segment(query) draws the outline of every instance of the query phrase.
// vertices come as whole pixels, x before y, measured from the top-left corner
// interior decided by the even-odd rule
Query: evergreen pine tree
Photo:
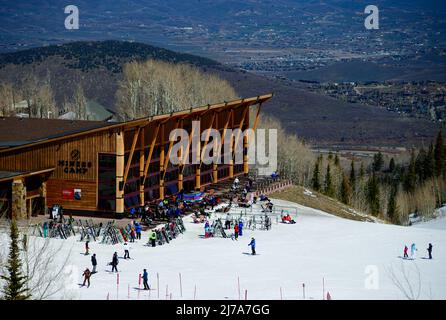
[[[388,218],[391,222],[396,223],[398,222],[398,214],[399,216],[398,207],[396,202],[396,198],[398,190],[398,184],[394,183],[392,186],[388,202],[387,210],[387,214]]]
[[[351,198],[352,194],[352,187],[351,187],[349,179],[343,174],[342,175],[342,181],[340,191],[340,200],[345,204],[349,205],[350,203]]]
[[[324,192],[327,196],[332,197],[334,196],[334,189],[332,181],[330,166],[330,164],[328,163],[325,177],[324,186]]]
[[[356,176],[355,169],[354,160],[351,161],[350,178],[349,177],[350,181],[350,185],[351,185],[353,189],[356,183]]]
[[[427,155],[425,150],[422,147],[419,151],[415,161],[415,172],[418,178],[419,183],[420,182],[422,182],[425,180],[426,176],[425,172],[424,171],[424,167],[425,159]]]
[[[445,146],[444,145],[441,131],[440,131],[437,136],[435,144],[434,152],[434,156],[435,168],[434,166],[435,175],[438,176],[442,174],[445,167],[445,164],[444,164],[446,156]]]
[[[312,184],[312,188],[316,191],[320,191],[321,187],[320,180],[319,161],[320,162],[318,158],[315,162],[314,170],[313,171]]]
[[[429,179],[429,178],[433,177],[435,168],[434,152],[434,148],[432,142],[429,147],[428,151],[424,160],[423,170],[425,179]]]
[[[416,176],[415,157],[414,152],[412,152],[410,163],[406,173],[405,173],[403,181],[404,190],[407,192],[414,192],[416,187],[417,175]]]
[[[364,165],[362,161],[361,160],[361,164],[359,173],[359,177],[362,178],[364,177],[365,173]]]
[[[392,157],[389,163],[389,170],[387,170],[391,173],[393,173],[395,169],[395,161],[393,157]]]
[[[369,178],[366,188],[367,188],[366,193],[369,206],[371,214],[376,216],[379,214],[380,210],[380,197],[379,192],[380,194],[378,180],[375,174],[373,173]]]
[[[22,272],[22,264],[20,256],[19,241],[19,234],[17,226],[15,219],[12,219],[10,226],[10,237],[11,241],[9,250],[9,254],[7,263],[6,268],[7,271],[5,275],[0,276],[0,277],[5,283],[3,288],[4,300],[25,300],[30,298],[27,288],[27,278]]]
[[[334,162],[335,166],[339,166],[340,164],[340,162],[338,154],[336,153],[334,158]]]
[[[384,164],[384,161],[383,156],[381,152],[378,152],[378,153],[374,155],[374,159],[373,164],[372,166],[374,171],[376,172],[381,170]]]

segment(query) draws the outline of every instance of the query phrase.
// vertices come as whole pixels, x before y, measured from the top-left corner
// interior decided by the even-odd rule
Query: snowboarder
[[[416,247],[415,243],[412,243],[411,248],[411,259],[415,259],[415,255],[417,250]]]
[[[127,243],[126,241],[124,244],[124,259],[128,259],[126,258],[130,259],[129,252],[129,248],[130,248]]]
[[[234,234],[235,240],[238,240],[239,231],[239,227],[238,224],[235,224],[234,229]]]
[[[118,272],[117,266],[118,264],[118,256],[116,251],[113,255],[112,262],[111,261],[112,268],[112,272],[114,271]]]
[[[150,240],[152,247],[155,247],[156,245],[156,240],[157,236],[155,230],[152,230],[150,236]]]
[[[81,276],[85,276],[84,277],[83,285],[81,286],[85,286],[86,282],[88,282],[88,286],[87,287],[91,286],[90,285],[90,279],[91,273],[89,269],[87,267]]]
[[[85,244],[85,255],[89,255],[89,241],[87,240]]]
[[[248,245],[249,246],[251,246],[252,254],[253,255],[257,254],[256,253],[255,248],[256,247],[256,243],[254,237],[253,238],[252,236],[251,241]]]
[[[239,236],[242,236],[243,234],[243,225],[244,227],[243,221],[244,220],[240,219],[239,224]]]
[[[150,288],[148,284],[148,274],[146,269],[142,270],[144,271],[143,274],[142,279],[143,277],[144,290],[150,290]]]
[[[433,247],[431,243],[429,243],[429,245],[427,249],[429,255],[429,259],[432,259],[432,249]]]
[[[93,267],[92,270],[92,274],[98,273],[97,272],[96,270],[97,264],[96,254],[93,254],[91,258],[91,262]]]
[[[404,258],[403,256],[404,259],[408,258],[408,249],[407,245],[405,245],[404,250]]]

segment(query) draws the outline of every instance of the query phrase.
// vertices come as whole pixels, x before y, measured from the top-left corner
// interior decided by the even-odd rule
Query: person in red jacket
[[[234,234],[235,240],[238,240],[239,227],[238,224],[235,224],[234,229]]]
[[[405,245],[404,250],[404,258],[408,258],[408,249],[407,245]]]

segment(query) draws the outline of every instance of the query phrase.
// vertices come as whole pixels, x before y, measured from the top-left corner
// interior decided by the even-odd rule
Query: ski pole
[[[158,300],[160,297],[159,295],[160,293],[159,278],[159,273],[157,273],[157,292]]]
[[[240,284],[240,280],[238,276],[238,292],[239,300],[241,300],[241,295]]]
[[[179,277],[180,287],[180,296],[183,297],[182,290],[182,278],[181,273],[179,273]]]
[[[117,273],[117,299],[119,299],[119,273]]]
[[[302,283],[303,293],[303,298],[305,301],[305,283]]]
[[[247,292],[248,292],[246,288],[245,290],[245,300],[247,300]]]
[[[324,276],[322,280],[323,290],[323,300],[325,300],[325,289]]]

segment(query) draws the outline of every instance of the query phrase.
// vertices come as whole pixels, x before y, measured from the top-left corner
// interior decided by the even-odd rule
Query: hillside
[[[446,278],[443,259],[446,249],[441,244],[446,241],[445,229],[408,227],[348,220],[333,216],[328,212],[313,209],[291,202],[273,199],[274,204],[286,207],[297,214],[294,218],[297,224],[283,224],[274,220],[270,231],[259,228],[251,230],[246,216],[244,232],[237,241],[222,237],[204,238],[204,223],[193,223],[191,216],[183,218],[186,231],[168,244],[151,247],[146,244],[149,235],[147,230],[142,232],[142,239],[130,244],[130,259],[123,259],[123,245],[107,245],[92,240],[89,245],[91,252],[97,254],[98,272],[92,276],[90,288],[82,287],[82,272],[90,263],[91,256],[84,255],[84,244],[76,235],[65,240],[48,239],[50,248],[58,248],[58,253],[55,259],[62,264],[66,256],[73,273],[61,276],[58,281],[65,281],[64,290],[56,293],[52,298],[59,299],[133,300],[200,299],[239,299],[238,278],[240,282],[240,293],[247,291],[248,300],[259,299],[263,300],[322,299],[324,290],[329,292],[333,300],[352,299],[446,299]],[[143,292],[138,285],[138,274],[146,267],[149,274],[149,284],[153,290]],[[117,276],[107,264],[115,251],[119,255],[119,287],[116,280]],[[418,249],[415,259],[402,259],[403,247],[415,243]],[[252,236],[256,239],[256,256],[251,256],[248,244]],[[432,243],[434,247],[432,261],[426,258],[427,243]],[[374,271],[376,276],[374,284],[379,287],[365,287]],[[6,246],[7,238],[5,234],[0,239],[2,251]],[[263,217],[259,205],[255,205],[253,213]],[[410,297],[406,297],[395,281],[403,281],[402,287]],[[29,236],[33,243],[44,239]],[[305,298],[303,297],[302,284],[305,283]],[[210,220],[214,220],[219,216],[213,213]],[[239,214],[236,207],[233,212],[234,217]],[[403,272],[409,277],[404,282]],[[179,272],[182,279],[181,288],[179,281]],[[324,277],[325,289],[321,286]]]
[[[77,84],[81,83],[87,97],[98,102],[112,111],[115,107],[115,94],[118,81],[121,77],[122,65],[127,62],[135,60],[157,59],[173,62],[189,63],[199,67],[206,72],[216,73],[230,82],[241,96],[250,96],[274,91],[275,96],[263,111],[279,118],[289,132],[295,133],[318,146],[331,146],[335,145],[350,146],[410,146],[430,140],[437,132],[438,126],[426,120],[403,117],[376,107],[345,103],[329,97],[310,92],[294,83],[265,77],[228,68],[221,64],[212,60],[191,55],[178,53],[144,44],[116,41],[103,42],[78,42],[62,45],[37,48],[0,55],[0,80],[15,83],[18,87],[32,74],[50,83],[55,93],[56,103],[61,104],[67,96],[71,96]]]

